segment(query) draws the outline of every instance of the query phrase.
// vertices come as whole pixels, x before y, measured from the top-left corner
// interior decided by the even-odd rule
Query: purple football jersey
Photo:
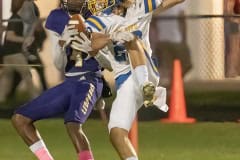
[[[68,61],[65,70],[68,73],[73,73],[72,76],[66,76],[65,81],[62,83],[42,93],[40,96],[25,104],[16,110],[15,113],[23,115],[33,120],[34,121],[47,118],[54,117],[60,114],[64,114],[65,123],[69,122],[84,123],[91,112],[96,102],[101,96],[103,85],[101,74],[101,68],[97,61],[93,58],[86,59],[86,54],[82,54],[83,56],[83,62],[81,67],[75,67],[75,61],[71,60],[71,55],[72,53],[71,48],[68,48],[66,53]],[[65,27],[68,23],[69,17],[64,10],[60,9],[56,9],[51,12],[47,19],[46,28],[55,32],[61,35]],[[75,73],[82,73],[80,74],[73,74]]]

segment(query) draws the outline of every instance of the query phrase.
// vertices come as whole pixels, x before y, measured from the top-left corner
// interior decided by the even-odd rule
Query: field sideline
[[[163,124],[158,121],[153,121],[149,122],[139,122],[139,152],[140,160],[218,160],[240,160],[240,124],[236,123],[207,123],[185,124]],[[62,120],[58,119],[53,119],[51,120],[46,120],[36,123],[39,129],[45,139],[46,143],[56,160],[76,160],[74,150],[69,140],[63,124]],[[14,131],[9,120],[0,119],[0,160],[36,160],[35,158]],[[118,160],[117,155],[113,149],[108,139],[106,126],[100,121],[91,119],[86,123],[85,128],[92,145],[92,148],[94,152],[95,160]]]

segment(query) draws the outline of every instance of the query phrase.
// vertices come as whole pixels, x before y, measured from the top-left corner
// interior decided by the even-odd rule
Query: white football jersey
[[[102,14],[98,16],[92,16],[86,20],[87,27],[94,32],[101,32],[110,34],[117,31],[124,30],[132,32],[141,38],[143,42],[143,46],[151,58],[152,51],[150,46],[149,37],[149,32],[150,24],[152,17],[152,11],[160,5],[162,0],[136,0],[136,2],[128,8],[125,17],[120,16],[112,14],[106,15],[108,14]],[[131,71],[131,66],[129,65],[129,61],[128,57],[127,52],[123,44],[115,43],[114,45],[104,49],[104,51],[108,52],[115,78],[122,74],[125,74]]]
[[[125,74],[131,71],[131,66],[129,65],[129,61],[126,49],[123,44],[120,44],[114,43],[113,46],[109,46],[105,47],[102,51],[107,54],[112,66],[115,78],[123,74]],[[115,28],[113,27],[119,27],[119,21],[121,25],[121,22],[125,21],[125,18],[117,15],[111,14],[109,15],[103,14],[100,16],[92,16],[86,20],[86,22],[88,29],[92,30],[92,32],[96,32],[111,33],[115,31]]]
[[[135,3],[130,7],[127,10],[126,17],[125,15],[126,21],[130,24],[128,25],[133,25],[130,23],[134,23],[136,24],[136,28],[142,32],[142,34],[141,38],[144,43],[146,51],[150,54],[151,57],[152,51],[150,45],[149,39],[149,35],[150,23],[152,19],[152,15],[154,10],[159,7],[159,6],[162,2],[162,0],[135,0]]]

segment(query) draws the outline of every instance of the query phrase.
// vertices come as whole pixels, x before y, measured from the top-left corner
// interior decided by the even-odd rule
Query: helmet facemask
[[[62,8],[66,11],[71,15],[76,14],[81,14],[85,19],[89,17],[90,15],[91,17],[91,13],[88,9],[87,2],[87,0],[61,0]]]

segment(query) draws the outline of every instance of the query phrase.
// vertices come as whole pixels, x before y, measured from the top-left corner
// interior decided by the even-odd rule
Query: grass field
[[[158,121],[152,121],[148,122],[139,122],[139,154],[140,160],[240,160],[240,124],[236,123],[206,123],[186,124],[163,124]],[[52,153],[56,160],[76,160],[75,153],[66,133],[62,120],[58,119],[54,119],[50,120],[45,120],[37,123],[37,125],[51,153]],[[35,158],[14,131],[9,120],[0,119],[0,160],[35,160]],[[85,129],[91,142],[94,155],[96,160],[117,160],[119,159],[112,147],[108,139],[106,126],[100,121],[91,119],[85,124]]]

